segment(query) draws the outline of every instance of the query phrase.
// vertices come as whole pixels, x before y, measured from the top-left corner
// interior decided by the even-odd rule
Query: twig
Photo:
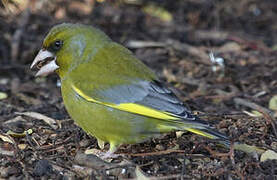
[[[237,95],[235,94],[231,93],[226,95],[221,95],[207,96],[203,97],[206,99],[217,99],[226,100],[230,99],[235,96]]]
[[[207,53],[203,50],[201,48],[195,47],[185,43],[182,43],[178,41],[171,39],[166,42],[162,42],[144,41],[136,41],[134,40],[127,43],[127,46],[131,48],[135,48],[154,47],[167,47],[169,46],[178,51],[188,54],[192,56],[196,57],[198,58],[194,60],[197,61],[203,64],[210,65],[212,64]]]
[[[262,170],[259,164],[260,163],[254,162],[247,162],[247,163],[243,169],[243,170],[241,171],[246,172],[247,168],[252,165],[259,169],[261,172]]]
[[[157,177],[151,176],[146,178],[150,180],[163,180],[174,179],[178,179],[183,176],[183,178],[190,179],[194,178],[193,177],[193,176],[186,175],[174,174],[173,175],[161,176]],[[133,178],[131,179],[127,179],[130,180],[136,180],[139,178]]]
[[[245,178],[245,177],[237,167],[236,167],[234,171],[231,172],[233,172],[239,176],[241,180],[244,180]]]
[[[181,176],[181,180],[184,180],[184,176],[186,172],[186,158],[183,159],[182,167]]]
[[[158,177],[152,177],[154,176],[150,177],[149,176],[149,180],[163,180],[174,179],[178,179],[182,176],[179,174],[172,174],[174,175],[170,175]],[[184,174],[184,178],[192,178],[189,176],[185,176]]]
[[[203,64],[210,65],[212,65],[212,63],[209,59],[209,57],[207,53],[203,50],[200,48],[195,47],[188,44],[182,43],[178,41],[172,39],[167,41],[167,44],[174,48],[174,49],[184,53],[186,53],[192,56],[196,57],[198,58],[194,60],[197,61]]]
[[[230,156],[230,152],[226,153],[219,153],[213,150],[209,147],[204,145],[200,145],[205,149],[214,157],[226,157]]]
[[[154,152],[144,153],[139,153],[135,154],[129,153],[124,154],[126,153],[121,153],[121,155],[125,155],[136,156],[152,156],[163,155],[173,153],[185,153],[185,151],[183,150],[167,150],[163,151]]]
[[[159,47],[166,47],[167,44],[165,43],[150,41],[142,41],[132,40],[128,42],[127,42],[126,46],[130,48],[148,48],[152,47],[150,48]]]
[[[212,177],[216,177],[224,174],[225,173],[227,172],[223,169],[225,168],[219,168],[221,169],[217,169],[214,173],[209,173],[206,171],[204,171],[203,175],[204,173],[204,176]]]
[[[230,35],[228,38],[228,39],[233,41],[244,45],[248,47],[249,48],[256,50],[261,50],[267,52],[271,52],[272,50],[266,46],[264,44],[261,40],[252,41],[240,38],[241,37],[235,36]]]
[[[209,31],[205,30],[196,30],[198,31],[194,31],[190,34],[193,34],[189,37],[194,37],[192,38],[199,42],[200,41],[207,41],[220,42],[222,43],[228,40],[229,34],[228,32],[223,31],[207,30]]]
[[[72,136],[70,136],[64,140],[63,141],[58,143],[52,144],[41,146],[40,147],[38,150],[45,151],[47,152],[48,151],[54,150],[60,148],[58,147],[63,147],[64,145],[65,144],[71,141],[72,140]]]

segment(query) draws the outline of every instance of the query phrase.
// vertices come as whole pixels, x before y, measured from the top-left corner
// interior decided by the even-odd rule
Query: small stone
[[[156,145],[155,149],[156,147],[156,149],[161,151],[166,149],[161,145],[157,144],[159,145]]]
[[[1,172],[0,173],[2,178],[6,178],[10,176],[20,174],[21,172],[19,171],[21,170],[15,167],[7,167],[5,168],[1,168],[0,170]]]
[[[52,165],[50,164],[48,160],[41,159],[43,160],[39,160],[36,164],[34,170],[34,175],[40,177],[44,175],[49,174],[53,171]]]
[[[1,78],[0,80],[0,84],[3,85],[7,85],[9,81],[9,79],[7,78]]]
[[[27,145],[28,144],[18,144],[18,148],[21,150],[22,150],[26,149]]]

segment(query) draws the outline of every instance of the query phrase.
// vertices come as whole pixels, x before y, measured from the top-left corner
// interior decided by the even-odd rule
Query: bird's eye
[[[56,51],[60,49],[62,47],[63,43],[61,40],[56,40],[53,45],[53,49]]]

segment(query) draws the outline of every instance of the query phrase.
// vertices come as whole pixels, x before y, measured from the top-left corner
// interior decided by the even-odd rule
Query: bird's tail
[[[222,144],[228,148],[230,147],[230,142],[229,138],[225,135],[217,131],[208,124],[206,123],[208,122],[204,121],[198,117],[197,116],[193,116],[194,118],[194,120],[185,120],[180,124],[179,125],[180,121],[179,122],[177,126],[178,126],[178,130],[186,130],[191,132],[208,138],[213,139],[217,141],[221,144]]]
[[[212,139],[216,140],[221,144],[222,144],[228,148],[230,147],[230,141],[228,137],[221,133],[209,127],[201,127],[197,128],[183,128],[186,130],[199,135]]]

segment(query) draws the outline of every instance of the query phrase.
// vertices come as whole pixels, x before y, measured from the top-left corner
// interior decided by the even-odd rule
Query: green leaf
[[[172,20],[172,14],[165,9],[161,7],[157,6],[153,4],[152,4],[145,6],[143,9],[143,10],[145,13],[158,18],[162,20],[163,21],[167,22],[171,22]]]
[[[277,95],[276,95],[272,97],[269,102],[269,109],[273,110],[277,110]]]

